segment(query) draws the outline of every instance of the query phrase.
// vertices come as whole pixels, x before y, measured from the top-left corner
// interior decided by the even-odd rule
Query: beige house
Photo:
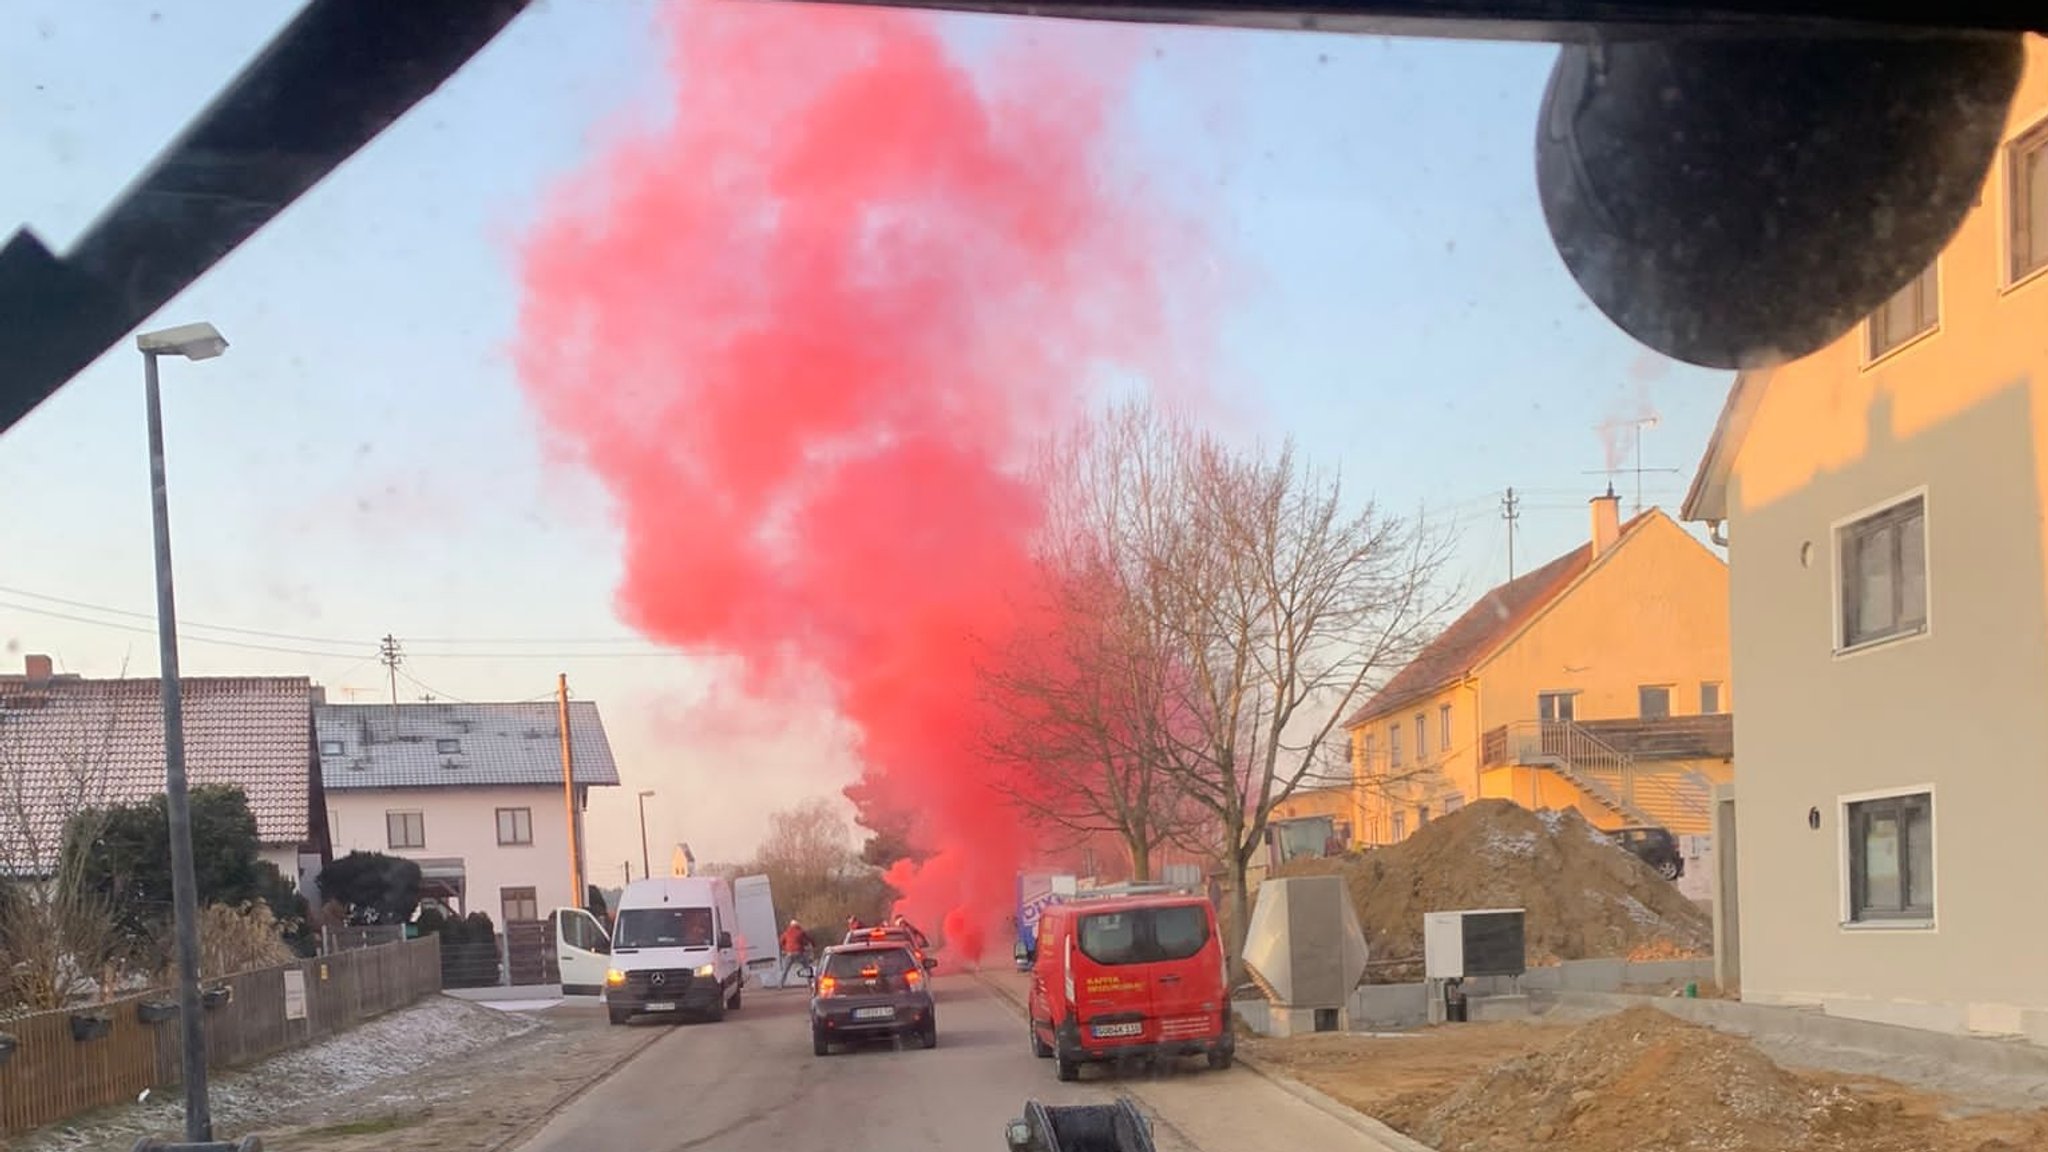
[[[2048,808],[2048,421],[2048,44],[2035,37],[2007,136],[1977,205],[1933,267],[1852,333],[1808,358],[1738,378],[1684,508],[1687,519],[1707,522],[1729,542],[1733,668],[1746,700],[1735,736],[1740,772],[1721,816],[1735,847],[1733,874],[1723,873],[1723,960],[1736,963],[1745,1000],[1817,1006],[1831,1013],[1929,1028],[2048,1039],[2048,919],[2039,914],[2041,821]]]

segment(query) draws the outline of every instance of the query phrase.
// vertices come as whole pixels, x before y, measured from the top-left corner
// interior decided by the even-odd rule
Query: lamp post
[[[210,323],[196,323],[139,335],[136,344],[144,358],[148,441],[151,475],[166,795],[171,859],[179,996],[186,1139],[193,1144],[212,1141],[199,976],[198,914],[182,721],[182,709],[168,515],[165,462],[157,361],[167,354],[197,361],[218,357],[228,344]]]
[[[638,792],[640,836],[642,842],[643,864],[643,879],[651,876],[650,864],[651,860],[648,847],[645,800],[656,793],[652,790],[641,790]]]

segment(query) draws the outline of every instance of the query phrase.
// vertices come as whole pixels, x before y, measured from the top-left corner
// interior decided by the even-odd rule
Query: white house
[[[421,864],[427,893],[465,912],[485,911],[497,925],[544,918],[555,907],[581,903],[572,898],[569,820],[557,704],[547,703],[434,703],[322,705],[314,712],[328,831],[336,856],[360,849],[410,858]],[[620,785],[618,773],[596,704],[579,700],[569,705],[577,845],[589,788]]]

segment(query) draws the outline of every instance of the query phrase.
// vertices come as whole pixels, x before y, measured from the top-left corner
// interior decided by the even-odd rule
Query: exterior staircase
[[[1675,835],[1707,834],[1711,827],[1711,783],[1700,773],[1677,769],[1644,769],[1633,758],[1571,721],[1527,721],[1490,733],[1486,749],[1488,763],[1514,763],[1543,768],[1563,779],[1626,824],[1665,827]]]

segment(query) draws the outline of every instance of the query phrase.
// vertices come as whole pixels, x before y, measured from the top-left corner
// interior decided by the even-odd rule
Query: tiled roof
[[[164,790],[165,768],[160,682],[155,679],[58,679],[43,684],[9,683],[0,692],[0,873],[46,874],[54,859],[65,819],[80,808],[145,801]],[[293,845],[308,837],[313,685],[304,677],[184,678],[183,682],[183,730],[190,784],[232,784],[243,788],[265,845]]]
[[[443,703],[322,705],[314,709],[324,788],[334,790],[491,785],[559,784],[562,778],[557,704],[551,701],[527,703]],[[569,705],[574,773],[579,784],[616,786],[621,782],[595,702],[573,701]]]
[[[1485,593],[1345,722],[1347,727],[1359,726],[1429,695],[1472,671],[1528,620],[1543,609],[1591,566],[1592,554],[1590,542]],[[1640,513],[1621,526],[1615,546],[1652,513]]]

